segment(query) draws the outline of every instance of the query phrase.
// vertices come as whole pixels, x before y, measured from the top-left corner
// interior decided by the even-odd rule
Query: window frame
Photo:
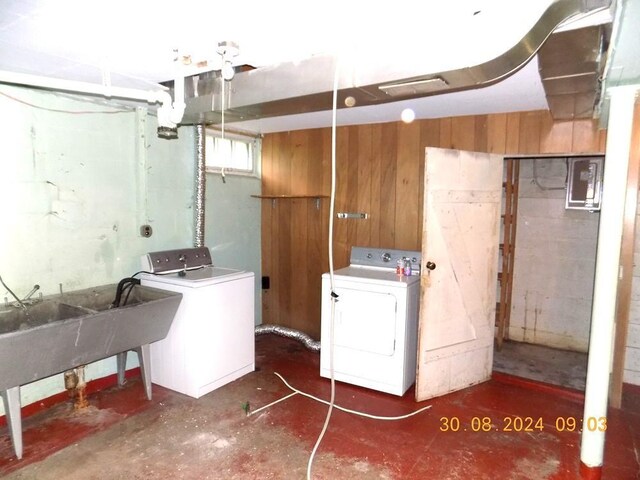
[[[222,174],[223,170],[225,175],[233,175],[260,178],[261,150],[262,138],[258,135],[252,135],[248,133],[231,132],[225,130],[224,135],[224,139],[246,143],[251,145],[252,169],[242,169],[231,167],[222,167],[207,164],[207,152],[209,149],[205,147],[205,169],[207,173]],[[205,128],[205,146],[207,142],[207,137],[223,138],[222,131],[214,128]]]

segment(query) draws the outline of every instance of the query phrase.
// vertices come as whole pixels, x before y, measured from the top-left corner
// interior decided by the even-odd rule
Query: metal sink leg
[[[21,418],[20,389],[21,387],[17,386],[0,392],[3,400],[6,417],[10,435],[14,449],[17,458],[21,460],[23,453],[22,433]]]
[[[134,350],[138,353],[139,362],[142,378],[144,385],[147,398],[150,400],[152,399],[151,370],[150,349],[150,344],[146,344],[139,347]]]
[[[138,355],[141,374],[144,385],[147,398],[150,400],[152,399],[151,374],[150,369],[150,345],[146,344],[136,348],[134,350]],[[125,375],[126,367],[127,351],[116,354],[117,370],[117,381],[119,386],[123,386],[126,382]]]
[[[117,372],[117,382],[118,386],[122,386],[126,383],[125,374],[126,369],[127,351],[116,354]]]

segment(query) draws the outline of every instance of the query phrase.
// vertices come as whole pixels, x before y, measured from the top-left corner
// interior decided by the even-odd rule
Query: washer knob
[[[382,260],[385,262],[389,262],[391,260],[391,256],[389,252],[385,252],[382,256]]]

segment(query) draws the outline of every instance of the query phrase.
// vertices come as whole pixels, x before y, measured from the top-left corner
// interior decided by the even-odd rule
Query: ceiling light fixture
[[[229,81],[233,79],[235,72],[233,65],[233,58],[237,56],[239,52],[238,44],[234,42],[230,41],[224,41],[218,43],[217,53],[222,56],[222,62],[221,75],[224,80]]]

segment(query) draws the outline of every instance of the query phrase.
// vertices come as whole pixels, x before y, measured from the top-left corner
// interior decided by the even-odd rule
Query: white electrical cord
[[[391,417],[374,415],[345,408],[335,404],[334,346],[334,330],[335,306],[338,296],[335,292],[333,252],[333,233],[336,190],[336,147],[337,117],[337,99],[339,72],[339,60],[337,60],[334,76],[332,114],[331,157],[331,185],[329,219],[328,248],[329,271],[331,298],[330,336],[329,347],[329,363],[331,386],[330,401],[324,400],[292,387],[280,374],[274,372],[293,393],[249,413],[248,416],[255,414],[292,397],[299,394],[329,406],[324,424],[313,448],[308,461],[306,479],[311,480],[312,465],[316,453],[328,428],[333,408],[349,413],[372,419],[389,421],[405,419],[431,408],[431,404],[405,415]],[[224,132],[224,110],[223,112],[222,123]]]
[[[224,139],[225,141],[225,84],[226,80],[224,78],[221,73],[221,83],[222,81],[221,94],[222,99],[221,102],[221,137],[223,148],[225,144]],[[221,174],[222,182],[226,183],[225,167],[223,166],[221,169]]]
[[[334,215],[336,191],[336,142],[337,120],[337,99],[339,72],[339,57],[336,61],[336,66],[334,74],[333,95],[332,111],[331,160],[331,185],[329,219],[328,246],[329,274],[330,278],[331,304],[329,355],[331,390],[329,406],[323,427],[319,435],[309,458],[307,468],[307,480],[311,480],[311,471],[314,458],[328,427],[334,406],[335,398],[335,378],[333,361],[335,305],[337,298],[335,291],[334,276],[333,249],[333,233]]]
[[[334,403],[333,407],[344,412],[371,419],[387,421],[394,421],[409,418],[431,408],[431,405],[426,406],[404,415],[396,416],[380,416],[354,410],[346,408]],[[324,404],[330,405],[330,402],[314,396],[291,386],[278,372],[274,372],[291,391],[292,389],[292,393],[273,402],[248,413],[248,417],[254,415],[261,411],[271,407],[298,394]]]

